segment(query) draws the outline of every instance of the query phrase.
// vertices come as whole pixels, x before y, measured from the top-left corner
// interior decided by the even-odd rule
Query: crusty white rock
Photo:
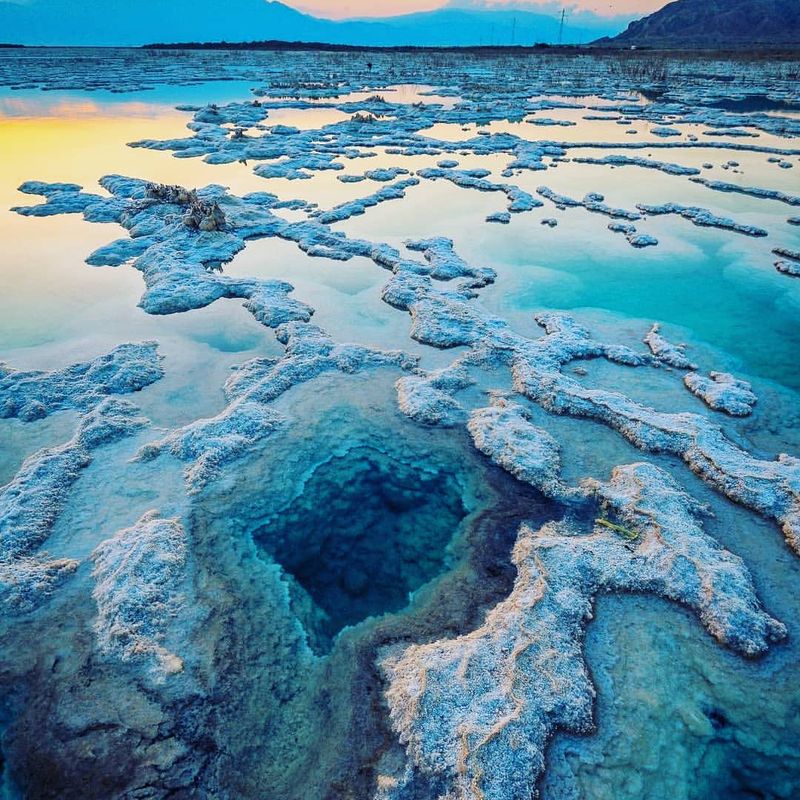
[[[660,325],[655,323],[645,337],[643,341],[658,360],[669,366],[683,370],[697,370],[697,365],[687,358],[685,354],[686,346],[681,344],[675,345],[666,340],[660,333]]]
[[[684,378],[684,383],[691,392],[702,399],[710,408],[735,416],[741,417],[750,415],[757,400],[750,384],[744,380],[738,379],[729,373],[717,372],[712,371],[708,377],[695,373],[687,374]]]
[[[147,342],[139,344],[123,344],[106,354],[89,361],[75,364],[61,370],[46,371],[17,371],[0,362],[0,418],[17,417],[26,422],[47,416],[56,411],[71,409],[86,411],[97,405],[105,396],[127,394],[138,391],[160,379],[164,374],[156,342]]]
[[[123,662],[140,661],[148,677],[158,682],[184,669],[179,655],[166,648],[165,639],[174,619],[184,617],[184,626],[190,613],[182,589],[187,580],[187,536],[180,519],[163,519],[155,510],[146,514],[132,527],[120,531],[97,547],[92,554],[94,586],[93,596],[98,608],[95,630],[100,651]]]
[[[512,556],[518,573],[511,595],[488,613],[485,623],[471,634],[409,647],[398,645],[386,650],[381,660],[392,724],[406,751],[410,768],[435,778],[443,787],[437,796],[454,800],[505,800],[510,797],[533,797],[543,766],[546,744],[556,729],[582,734],[591,731],[594,690],[583,657],[583,628],[591,618],[594,596],[603,591],[646,591],[690,606],[711,634],[745,655],[755,655],[786,635],[785,627],[762,611],[743,562],[718,546],[703,533],[696,518],[702,509],[663,471],[648,463],[616,468],[609,484],[591,483],[591,488],[631,529],[623,535],[600,523],[588,534],[566,523],[549,523],[537,532],[523,525]]]

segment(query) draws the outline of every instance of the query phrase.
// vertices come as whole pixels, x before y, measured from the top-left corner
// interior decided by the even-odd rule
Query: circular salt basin
[[[289,585],[295,611],[306,630],[310,645],[318,654],[330,651],[339,632],[373,618],[404,611],[421,588],[457,567],[465,556],[467,537],[483,513],[498,504],[534,519],[543,513],[558,514],[557,507],[496,469],[479,455],[465,435],[417,425],[398,412],[396,405],[396,371],[383,369],[364,376],[325,375],[287,391],[273,405],[288,417],[288,426],[250,454],[201,495],[196,511],[213,535],[253,542],[259,557],[280,566]],[[506,488],[502,498],[497,495],[497,481]],[[502,573],[507,566],[504,561],[495,565]],[[493,558],[488,550],[477,558]]]
[[[401,610],[408,602],[409,595],[444,569],[447,547],[466,515],[459,479],[433,458],[407,448],[383,449],[376,431],[365,431],[315,467],[305,479],[301,494],[273,511],[252,534],[258,546],[281,566],[308,594],[320,612],[321,620],[312,633],[321,642],[331,640],[342,628],[354,625],[368,617]]]

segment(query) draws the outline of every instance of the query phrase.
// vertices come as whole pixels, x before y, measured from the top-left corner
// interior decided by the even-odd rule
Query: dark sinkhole
[[[463,487],[446,470],[391,455],[362,444],[317,466],[307,479],[301,494],[255,529],[254,540],[295,580],[295,604],[316,649],[326,649],[339,630],[369,617],[400,610],[408,604],[409,594],[440,573],[445,565],[448,545],[468,512],[462,499]]]

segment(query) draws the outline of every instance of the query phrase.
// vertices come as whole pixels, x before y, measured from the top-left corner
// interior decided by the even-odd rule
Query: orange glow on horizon
[[[359,0],[281,0],[300,11],[329,19],[343,19],[355,17],[384,17],[440,9],[452,4],[449,0]],[[505,6],[545,13],[557,13],[562,6],[573,11],[589,11],[601,16],[644,16],[653,12],[664,6],[670,0],[585,0],[572,0],[563,4],[554,0],[530,0],[526,2],[518,0],[484,0],[480,3],[475,2],[475,7],[498,8]]]
[[[34,119],[38,121],[50,118],[56,118],[62,120],[74,120],[86,117],[96,119],[106,116],[110,118],[129,117],[151,118],[173,112],[172,108],[166,104],[163,108],[154,108],[152,104],[141,101],[118,102],[113,106],[114,114],[109,114],[107,108],[89,99],[61,99],[49,103],[47,97],[39,102],[33,102],[28,98],[0,98],[0,120],[4,125],[11,119]]]

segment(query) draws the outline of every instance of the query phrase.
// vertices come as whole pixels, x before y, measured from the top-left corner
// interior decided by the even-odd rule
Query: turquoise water
[[[380,648],[465,634],[480,625],[486,610],[508,595],[515,576],[508,557],[521,520],[537,524],[566,513],[479,456],[464,430],[427,429],[399,414],[394,384],[401,372],[387,368],[361,377],[333,374],[292,389],[275,403],[287,426],[251,450],[192,506],[204,589],[222,605],[207,614],[201,645],[230,624],[232,682],[242,687],[224,719],[235,730],[238,716],[250,726],[230,750],[240,796],[308,797],[370,797],[372,768],[389,741],[374,655]],[[153,463],[132,462],[139,446],[226,408],[223,387],[233,368],[252,358],[279,358],[284,348],[234,300],[185,314],[153,318],[138,308],[142,277],[129,266],[93,269],[82,262],[93,249],[124,233],[115,225],[90,225],[77,216],[27,220],[6,210],[26,201],[14,188],[24,179],[76,181],[92,188],[100,175],[117,172],[190,186],[221,182],[238,195],[261,189],[330,207],[376,190],[377,183],[345,184],[322,172],[305,181],[262,180],[245,163],[216,166],[125,146],[128,140],[182,136],[189,115],[171,110],[172,104],[250,100],[251,81],[157,88],[129,94],[0,90],[0,144],[10,156],[0,168],[0,359],[22,368],[50,369],[101,353],[122,341],[159,340],[167,376],[133,398],[155,425],[137,439],[98,455],[54,529],[48,548],[85,560],[62,602],[76,614],[34,619],[27,648],[48,665],[62,658],[81,676],[79,641],[91,640],[94,609],[88,556],[94,547],[152,507],[174,514],[185,513],[184,465],[168,455]],[[655,217],[636,224],[660,245],[638,251],[607,230],[607,217],[547,204],[502,226],[485,224],[486,215],[505,209],[505,196],[428,182],[335,227],[349,235],[402,248],[405,240],[448,235],[467,262],[496,269],[497,279],[475,303],[535,336],[534,312],[568,310],[604,339],[642,348],[641,338],[656,320],[669,340],[686,342],[704,370],[724,368],[752,381],[760,400],[753,417],[741,423],[719,417],[728,435],[765,458],[800,449],[800,283],[774,271],[773,246],[800,248],[800,228],[789,226],[786,205],[718,193],[661,173],[570,164],[509,179],[533,193],[540,183],[577,198],[602,191],[611,205],[673,201],[699,205],[771,231],[766,241],[694,226],[678,217]],[[799,562],[775,526],[723,500],[673,458],[659,460],[691,493],[714,508],[706,530],[747,562],[766,608],[789,626],[790,640],[759,661],[746,662],[713,643],[687,612],[648,597],[603,597],[586,638],[586,657],[598,686],[597,733],[584,738],[555,736],[541,788],[544,800],[787,798],[796,797],[800,767],[792,745],[800,734],[797,631]],[[335,340],[415,353],[425,368],[446,367],[461,351],[437,351],[409,340],[410,316],[383,303],[379,293],[390,275],[367,259],[310,259],[289,241],[253,240],[225,269],[226,275],[287,280]],[[613,466],[646,457],[609,428],[533,409],[530,417],[560,442],[566,480],[606,479]],[[599,361],[586,366],[585,384],[620,390],[661,410],[708,411],[665,369],[642,373]],[[0,485],[11,479],[26,455],[69,439],[76,417],[70,413],[27,424],[0,419]],[[796,170],[779,170],[762,155],[737,154],[742,182],[796,191]],[[438,159],[381,154],[345,164],[345,173],[398,165],[414,171]],[[490,374],[458,397],[471,407],[487,404],[486,389],[510,389],[509,377]],[[487,167],[498,182],[508,157],[458,155],[462,168]],[[731,152],[698,155],[684,150],[653,155],[683,163],[712,158],[716,178]],[[311,129],[327,115],[286,110],[274,120]],[[408,85],[399,92],[406,103],[426,98]],[[587,123],[580,138],[604,138]],[[521,124],[529,136],[552,135]]]
[[[482,218],[503,205],[495,196],[468,192],[442,183],[412,189],[414,201],[404,209],[390,203],[373,210],[367,219],[352,219],[341,227],[350,234],[401,243],[403,239],[445,235],[454,239],[458,251],[471,262],[495,267],[499,280],[481,293],[481,303],[500,316],[516,320],[518,328],[532,333],[531,315],[541,310],[602,310],[639,323],[643,336],[655,320],[685,329],[679,335],[726,353],[745,373],[800,390],[797,354],[800,350],[800,282],[788,280],[774,269],[770,247],[784,241],[788,247],[800,246],[799,230],[785,223],[789,208],[771,202],[768,213],[756,205],[758,220],[769,219],[782,235],[773,235],[766,244],[722,231],[696,228],[686,220],[663,217],[649,220],[639,228],[658,237],[660,246],[638,251],[606,230],[609,219],[574,208],[562,212],[550,206],[513,220],[509,227],[481,225]],[[704,201],[715,213],[730,213],[718,201],[731,202],[724,194],[707,192]],[[570,192],[574,198],[604,187],[595,179]],[[634,207],[620,192],[607,198],[610,204]],[[560,220],[554,230],[538,223],[547,216]],[[441,210],[433,218],[424,212],[430,206]],[[559,186],[547,173],[538,180]],[[625,194],[643,197],[629,187]]]
[[[450,473],[425,467],[424,462],[406,463],[367,444],[360,444],[318,466],[305,483],[301,495],[279,509],[252,534],[257,544],[298,582],[324,614],[313,638],[329,642],[344,626],[352,626],[369,617],[398,611],[408,604],[408,596],[444,570],[446,548],[467,513],[458,484]]]
[[[693,232],[684,232],[684,238],[696,247],[696,252],[677,261],[660,254],[629,253],[626,248],[609,254],[586,250],[567,255],[544,253],[535,264],[518,263],[512,300],[506,295],[498,303],[498,311],[534,311],[542,308],[565,309],[597,308],[606,310],[632,319],[658,320],[690,330],[694,337],[737,358],[742,368],[749,374],[771,379],[800,391],[800,376],[797,369],[797,354],[800,350],[800,329],[796,323],[800,306],[800,289],[774,275],[770,264],[759,264],[745,258],[730,258],[724,244],[699,236],[695,242]]]

